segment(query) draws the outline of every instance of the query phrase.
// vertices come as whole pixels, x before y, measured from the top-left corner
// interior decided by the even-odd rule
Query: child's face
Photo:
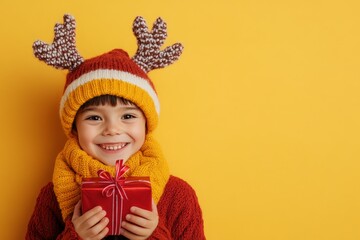
[[[114,107],[109,104],[96,106],[91,106],[87,107],[78,113],[76,120],[76,132],[79,142],[81,148],[91,156],[96,159],[107,165],[114,166],[117,159],[122,159],[125,161],[140,149],[145,141],[146,127],[146,120],[141,110],[136,105],[126,105],[118,101],[118,104]]]

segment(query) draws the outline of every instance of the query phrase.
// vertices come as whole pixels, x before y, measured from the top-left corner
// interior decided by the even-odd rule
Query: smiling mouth
[[[120,150],[121,149],[127,145],[127,143],[123,143],[119,144],[100,144],[99,146],[103,149],[107,150],[112,151]]]

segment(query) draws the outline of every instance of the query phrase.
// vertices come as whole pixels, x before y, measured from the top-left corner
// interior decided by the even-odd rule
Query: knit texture
[[[179,42],[160,50],[167,36],[167,27],[165,22],[160,17],[155,21],[152,30],[149,30],[145,21],[142,17],[136,17],[133,24],[133,32],[137,40],[138,48],[134,56],[130,58],[127,52],[121,49],[115,49],[109,52],[93,58],[85,59],[79,54],[76,48],[75,31],[76,24],[74,16],[64,14],[64,24],[56,24],[54,30],[55,34],[53,43],[47,44],[39,40],[34,42],[33,47],[34,54],[37,58],[51,66],[61,69],[69,69],[60,106],[60,116],[62,125],[67,136],[71,138],[72,132],[72,126],[78,110],[85,102],[95,97],[103,95],[112,95],[125,98],[136,104],[145,113],[147,128],[147,132],[152,132],[156,127],[160,110],[160,106],[157,94],[154,85],[146,73],[152,70],[165,67],[178,60],[183,51],[183,47]]]
[[[39,59],[56,68],[61,69],[67,69],[72,70],[81,64],[84,60],[82,56],[77,52],[75,44],[75,29],[76,25],[75,18],[70,15],[64,15],[64,24],[56,24],[54,28],[55,35],[54,40],[52,44],[47,44],[44,42],[39,40],[34,42],[33,46],[34,54]]]
[[[160,111],[160,104],[153,84],[143,70],[131,60],[129,56],[124,50],[119,49],[115,49],[109,52],[93,58],[85,60],[82,64],[73,71],[68,73],[63,96],[60,105],[60,113],[62,125],[67,136],[71,136],[72,125],[78,110],[85,102],[95,97],[103,95],[112,95],[125,98],[136,104],[143,112],[146,118],[147,131],[151,132],[156,128],[158,121],[158,115]]]
[[[189,184],[182,180],[171,175],[168,182],[165,187],[163,195],[157,205],[159,217],[159,223],[153,234],[147,239],[152,240],[163,240],[167,239],[180,240],[201,240],[205,239],[204,232],[204,225],[201,211],[196,194]],[[53,189],[53,184],[49,183],[42,190],[38,197],[35,208],[29,223],[25,239],[29,240],[48,239],[59,239],[76,240],[80,239],[76,233],[70,218],[63,220],[61,214]]]
[[[79,108],[89,100],[102,95],[111,95],[121,97],[131,101],[144,112],[146,120],[146,140],[140,151],[132,155],[126,162],[130,169],[125,176],[150,176],[153,197],[159,207],[166,205],[161,211],[160,221],[152,239],[169,239],[174,235],[173,239],[202,239],[203,234],[201,212],[196,199],[190,196],[196,195],[189,186],[180,183],[171,183],[169,189],[169,196],[164,198],[166,202],[162,204],[160,198],[168,191],[164,190],[169,178],[169,172],[167,164],[162,155],[160,148],[152,137],[152,133],[158,123],[158,116],[160,112],[160,106],[157,93],[154,86],[147,73],[152,70],[168,66],[178,59],[182,53],[183,46],[179,43],[161,49],[167,35],[166,23],[159,17],[150,31],[143,17],[137,17],[133,24],[133,31],[138,43],[138,48],[134,56],[130,57],[124,50],[116,49],[96,57],[85,60],[76,49],[75,32],[75,19],[69,15],[64,15],[64,23],[55,25],[55,35],[53,43],[47,44],[41,41],[36,41],[33,45],[34,54],[39,59],[50,65],[60,69],[69,69],[60,106],[60,117],[62,125],[68,140],[65,146],[56,159],[53,177],[53,184],[39,196],[38,203],[30,223],[27,239],[76,239],[71,220],[71,215],[75,205],[80,200],[80,185],[83,177],[96,177],[99,169],[107,171],[114,175],[115,170],[113,166],[106,166],[98,160],[91,157],[80,148],[76,136],[72,134],[72,128]],[[184,212],[191,211],[190,217],[183,218]],[[191,235],[190,227],[200,234]],[[52,190],[56,193],[48,199],[47,195],[52,194]],[[179,226],[169,226],[170,222]],[[180,195],[183,190],[186,195]],[[173,205],[178,207],[173,210]]]
[[[80,148],[76,139],[70,138],[67,142],[63,150],[59,154],[56,160],[53,174],[54,190],[62,212],[63,220],[72,213],[75,205],[80,200],[81,192],[80,186],[83,178],[86,177],[98,177],[97,171],[101,169],[110,172],[114,177],[115,171],[115,166],[108,166],[90,156]],[[149,176],[150,178],[152,190],[152,197],[156,203],[159,201],[169,177],[169,170],[166,162],[161,154],[161,150],[157,142],[156,142],[149,133],[141,149],[127,160],[125,164],[130,168],[125,174],[124,176]]]

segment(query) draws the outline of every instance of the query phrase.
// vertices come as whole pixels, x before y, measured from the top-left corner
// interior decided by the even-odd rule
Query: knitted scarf
[[[53,177],[54,191],[56,196],[64,219],[72,213],[76,204],[81,199],[81,191],[80,186],[83,177],[97,177],[97,171],[100,169],[107,171],[114,176],[115,172],[115,166],[108,166],[95,159],[90,156],[79,147],[78,141],[74,138],[69,138],[64,147],[64,148],[58,155],[55,162]],[[161,152],[160,146],[158,144],[151,135],[148,134],[141,149],[127,160],[125,164],[130,168],[124,176],[149,176],[150,178],[152,189],[152,196],[156,204],[158,202],[164,190],[166,184],[169,178],[169,170],[166,162]]]

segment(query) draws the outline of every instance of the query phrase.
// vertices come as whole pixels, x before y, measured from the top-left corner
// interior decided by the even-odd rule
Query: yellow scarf
[[[66,143],[63,150],[58,155],[55,162],[53,177],[54,189],[62,214],[63,219],[73,212],[74,207],[81,197],[81,191],[80,186],[83,177],[97,177],[97,171],[101,169],[107,171],[114,176],[115,172],[115,166],[108,166],[95,159],[90,156],[80,148],[76,138],[70,138]],[[166,184],[169,178],[169,171],[167,163],[162,155],[160,147],[149,133],[141,149],[127,160],[125,164],[131,169],[124,176],[150,176],[152,191],[152,196],[155,202],[158,202],[164,190]]]

